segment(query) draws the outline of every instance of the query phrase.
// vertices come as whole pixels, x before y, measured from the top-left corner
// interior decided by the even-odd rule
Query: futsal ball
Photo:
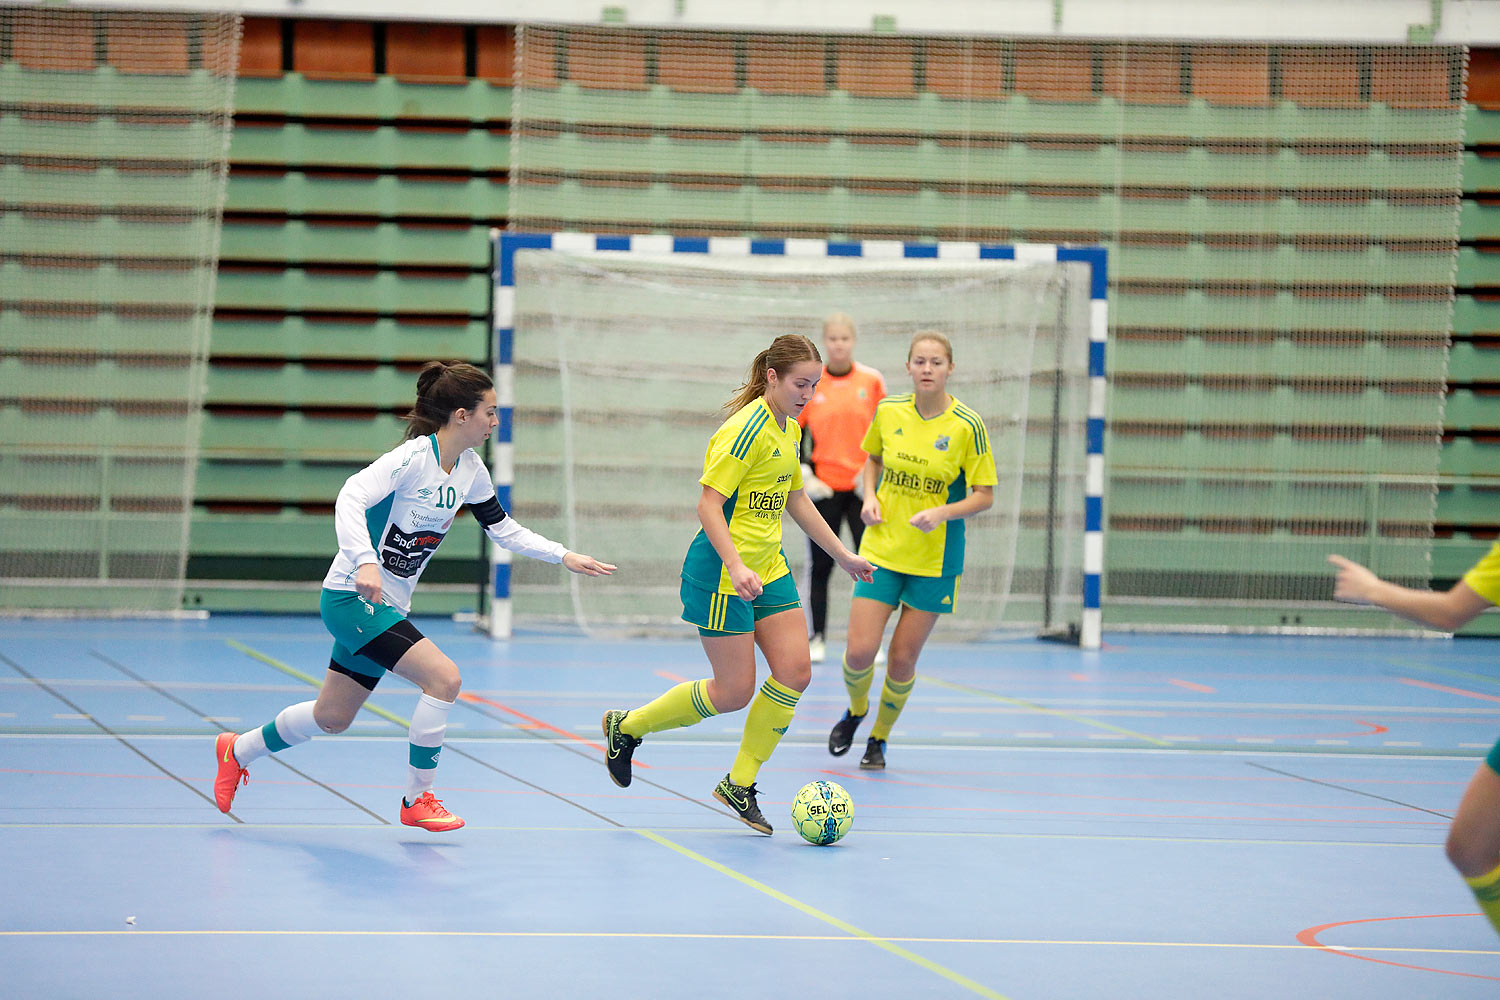
[[[853,811],[852,801],[844,788],[832,781],[818,780],[805,784],[792,801],[791,814],[796,830],[806,841],[819,846],[831,845],[845,836],[851,826]]]

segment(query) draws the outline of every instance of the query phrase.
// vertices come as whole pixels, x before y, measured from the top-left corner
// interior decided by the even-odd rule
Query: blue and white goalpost
[[[514,371],[517,252],[531,251],[723,258],[771,257],[798,258],[855,258],[916,261],[1076,262],[1088,268],[1088,314],[1087,397],[1081,552],[1082,586],[1080,620],[1072,626],[1083,649],[1100,648],[1103,556],[1104,441],[1106,396],[1107,290],[1107,254],[1103,248],[1058,246],[1043,244],[991,245],[967,242],[926,244],[885,241],[838,242],[813,239],[765,240],[723,237],[696,238],[655,235],[616,236],[575,233],[525,234],[494,232],[493,238],[494,282],[492,320],[494,375],[500,411],[500,424],[490,458],[500,504],[510,511],[515,463],[513,436],[515,397]],[[512,626],[511,554],[490,543],[490,581],[488,633],[495,638],[509,637]],[[821,317],[809,317],[809,329],[815,328]],[[571,547],[576,539],[559,538]]]

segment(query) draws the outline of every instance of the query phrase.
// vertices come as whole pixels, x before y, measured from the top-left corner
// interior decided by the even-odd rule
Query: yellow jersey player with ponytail
[[[781,521],[784,511],[855,580],[872,580],[872,564],[845,548],[804,493],[800,468],[798,415],[814,394],[823,370],[818,350],[805,335],[781,335],[756,356],[745,384],[726,408],[732,412],[709,441],[696,511],[702,527],[689,546],[681,574],[682,618],[697,627],[713,676],[678,684],[648,704],[628,711],[610,709],[602,719],[610,779],[623,788],[631,783],[633,751],[649,733],[696,724],[706,718],[750,705],[739,750],[729,771],[712,793],[743,822],[767,836],[773,832],[757,804],[756,776],[788,728],[798,701],[811,679],[809,641],[798,595],[782,549]],[[756,690],[755,649],[759,646],[771,674]]]
[[[862,446],[869,457],[863,470],[865,493],[861,516],[866,526],[859,552],[877,567],[872,581],[855,583],[843,670],[851,705],[829,735],[828,751],[838,757],[849,751],[857,727],[868,712],[874,660],[888,618],[898,606],[902,610],[889,644],[886,676],[879,698],[879,710],[859,766],[868,770],[884,769],[886,741],[913,688],[917,658],[940,615],[953,612],[966,549],[964,519],[991,507],[997,475],[986,429],[979,415],[947,393],[947,381],[954,368],[951,342],[942,333],[924,330],[913,337],[906,362],[914,391],[881,399]]]

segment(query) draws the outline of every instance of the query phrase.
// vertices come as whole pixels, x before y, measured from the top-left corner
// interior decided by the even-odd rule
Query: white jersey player
[[[317,700],[291,705],[263,726],[241,734],[221,733],[216,741],[216,804],[227,813],[253,759],[308,741],[316,731],[343,732],[387,670],[414,681],[423,691],[411,718],[407,791],[400,812],[401,823],[433,831],[454,830],[464,825],[431,792],[448,719],[462,683],[457,666],[407,619],[414,587],[461,506],[467,505],[492,540],[513,552],[565,566],[571,572],[593,576],[612,574],[614,566],[574,552],[517,524],[500,505],[485,465],[474,451],[498,425],[496,394],[489,376],[471,364],[430,362],[419,375],[417,403],[408,418],[407,440],[346,480],[335,504],[335,524],[339,550],[323,582],[319,613],[334,640],[328,670]]]

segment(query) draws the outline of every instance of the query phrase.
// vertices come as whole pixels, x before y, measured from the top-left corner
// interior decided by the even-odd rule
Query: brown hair
[[[917,333],[913,336],[909,346],[907,361],[910,362],[916,344],[923,341],[930,341],[938,343],[944,350],[951,366],[953,362],[953,351],[951,343],[947,336],[935,330],[925,330]]]
[[[795,364],[810,361],[821,363],[821,356],[813,342],[802,334],[784,334],[775,338],[770,346],[757,355],[751,365],[745,382],[731,401],[724,406],[726,411],[733,413],[764,394],[768,386],[767,369],[775,369],[781,377]]]
[[[431,361],[424,366],[417,379],[417,401],[406,418],[408,423],[404,441],[434,433],[446,425],[456,409],[476,410],[484,393],[493,388],[492,380],[485,372],[472,364],[456,361],[449,362]]]

